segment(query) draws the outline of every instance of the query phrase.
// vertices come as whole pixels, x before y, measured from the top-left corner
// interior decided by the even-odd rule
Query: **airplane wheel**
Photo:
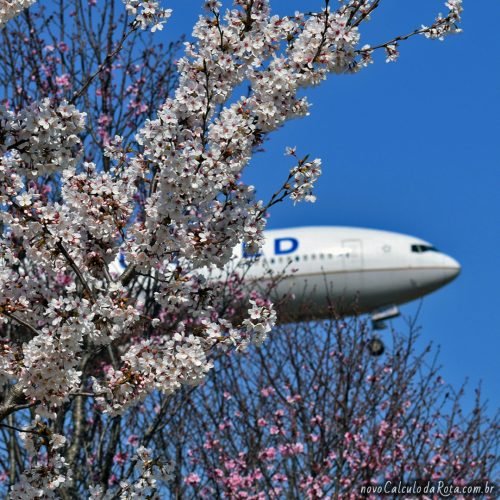
[[[371,355],[375,356],[379,356],[383,354],[385,350],[385,347],[383,342],[377,337],[372,337],[368,342],[367,346],[369,351]]]

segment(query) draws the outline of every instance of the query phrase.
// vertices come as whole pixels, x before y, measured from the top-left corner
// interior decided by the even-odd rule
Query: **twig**
[[[4,315],[12,319],[21,325],[25,327],[30,330],[30,331],[36,335],[40,335],[42,333],[41,332],[37,330],[37,329],[27,322],[8,312],[4,311],[0,311],[0,314]]]

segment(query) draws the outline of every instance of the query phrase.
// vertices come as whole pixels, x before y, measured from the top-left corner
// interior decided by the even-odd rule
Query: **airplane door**
[[[345,251],[343,258],[344,270],[348,271],[351,270],[362,270],[363,266],[363,259],[362,244],[361,240],[354,239],[350,240],[342,240],[342,246]]]
[[[360,293],[363,287],[363,259],[362,244],[361,240],[352,239],[352,240],[342,240],[342,246],[344,250],[343,259],[343,267],[344,271],[343,275],[344,283],[344,302],[350,306],[355,308],[360,305]]]

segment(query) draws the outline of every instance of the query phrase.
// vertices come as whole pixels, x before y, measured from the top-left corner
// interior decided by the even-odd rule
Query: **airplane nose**
[[[442,261],[443,269],[443,273],[442,271],[444,282],[448,283],[455,279],[459,275],[461,271],[461,267],[458,261],[451,257],[447,255],[443,255]]]
[[[415,266],[410,282],[413,288],[418,290],[422,293],[429,293],[440,288],[454,280],[461,271],[461,266],[457,261],[448,255],[436,252],[429,253],[426,260],[421,262],[420,266]]]

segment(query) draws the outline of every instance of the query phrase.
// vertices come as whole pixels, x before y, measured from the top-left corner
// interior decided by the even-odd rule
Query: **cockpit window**
[[[430,251],[437,252],[438,252],[438,249],[432,246],[428,245],[418,244],[413,244],[415,245],[411,245],[411,251],[415,253],[422,253]]]

